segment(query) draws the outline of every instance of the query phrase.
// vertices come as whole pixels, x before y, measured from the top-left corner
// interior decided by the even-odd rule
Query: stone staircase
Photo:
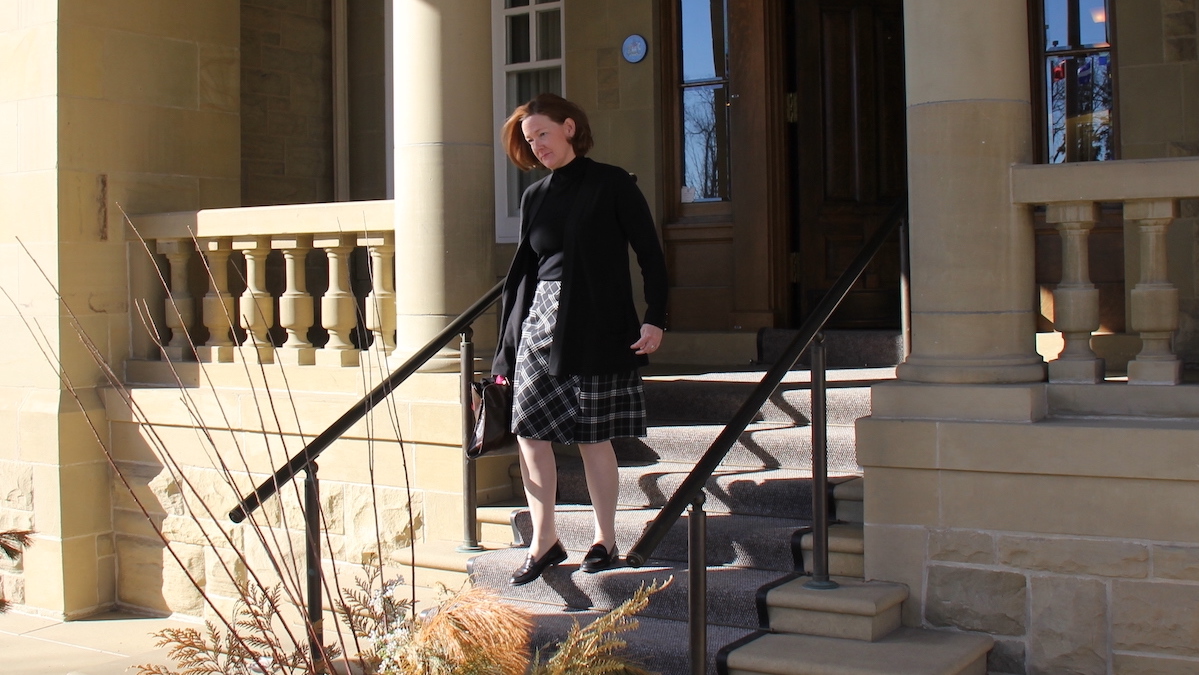
[[[758,597],[784,597],[796,577],[795,570],[810,558],[810,389],[807,371],[791,372],[707,484],[709,672],[716,673],[722,647],[752,640],[744,650],[762,650],[760,629],[773,624],[771,605]],[[578,572],[578,563],[591,542],[592,522],[581,461],[570,448],[559,449],[559,533],[571,555],[568,561],[527,586],[512,589],[506,581],[525,556],[524,548],[502,549],[473,558],[469,566],[474,583],[491,587],[533,611],[538,625],[533,644],[542,645],[558,640],[575,620],[584,622],[627,599],[639,585],[674,577],[670,587],[656,595],[640,617],[641,627],[628,636],[631,654],[649,669],[667,675],[689,673],[687,639],[687,516],[678,521],[644,568],[623,567],[593,575]],[[760,378],[761,372],[646,376],[646,391],[652,427],[646,439],[626,439],[615,446],[622,468],[618,516],[618,546],[626,552]],[[829,463],[837,515],[858,522],[833,525],[830,566],[835,575],[862,577],[861,487],[854,448],[854,420],[869,413],[869,384],[893,377],[893,368],[830,371],[829,394]],[[512,512],[491,507],[480,517],[496,525],[510,512],[512,537],[518,546],[532,536],[529,516],[523,508]],[[739,663],[738,650],[726,655],[729,667]],[[897,626],[899,599],[891,603]]]

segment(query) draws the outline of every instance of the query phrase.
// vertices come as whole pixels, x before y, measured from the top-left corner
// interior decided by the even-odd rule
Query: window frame
[[[511,112],[508,102],[508,78],[513,73],[545,70],[558,67],[560,89],[566,96],[565,60],[565,27],[566,23],[565,0],[527,0],[528,5],[506,8],[506,0],[492,0],[492,44],[494,156],[495,243],[518,243],[520,234],[519,204],[510,204],[509,161],[502,143],[501,127]],[[530,14],[530,61],[514,64],[507,64],[508,46],[507,25],[509,15]],[[538,36],[536,13],[556,9],[559,13],[559,32],[560,56],[554,59],[538,59]],[[508,216],[509,211],[517,211],[517,216]]]

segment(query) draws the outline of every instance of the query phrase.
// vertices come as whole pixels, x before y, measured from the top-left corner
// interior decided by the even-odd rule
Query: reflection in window
[[[728,52],[726,0],[680,0],[681,64],[680,71],[680,123],[682,159],[682,184],[681,199],[684,203],[699,201],[721,201],[730,199],[729,160],[728,80],[727,75]]]
[[[683,114],[684,201],[701,201],[727,199],[728,172],[727,97],[725,86],[715,85],[689,88],[684,89],[682,106]]]
[[[1105,0],[1043,0],[1044,40],[1043,46],[1048,158],[1051,163],[1110,160],[1115,158],[1113,106],[1113,72],[1108,30],[1108,13]]]
[[[1050,57],[1047,61],[1049,128],[1050,163],[1104,160],[1114,159],[1111,112],[1112,108],[1110,61],[1110,53],[1100,52],[1090,55],[1063,57]]]

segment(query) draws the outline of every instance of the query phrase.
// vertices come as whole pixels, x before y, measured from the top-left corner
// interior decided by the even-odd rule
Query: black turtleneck
[[[530,228],[529,242],[533,250],[538,256],[537,280],[552,281],[562,279],[563,251],[565,226],[578,191],[586,159],[577,156],[570,163],[553,171],[547,190]]]

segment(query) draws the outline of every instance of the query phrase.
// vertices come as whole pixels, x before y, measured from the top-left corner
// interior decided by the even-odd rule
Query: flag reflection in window
[[[1043,14],[1045,25],[1043,46],[1046,94],[1048,162],[1054,163],[1115,159],[1115,147],[1113,109],[1113,68],[1109,32],[1108,12],[1105,0],[1043,0]]]

